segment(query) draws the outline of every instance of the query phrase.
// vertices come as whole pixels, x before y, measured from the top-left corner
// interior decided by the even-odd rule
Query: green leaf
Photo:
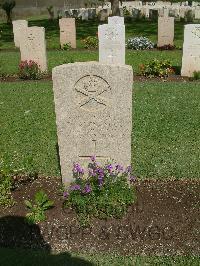
[[[34,208],[33,207],[31,202],[27,200],[25,200],[24,203],[26,206],[27,207],[30,209]]]

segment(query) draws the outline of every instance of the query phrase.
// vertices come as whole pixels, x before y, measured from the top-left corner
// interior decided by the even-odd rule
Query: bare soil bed
[[[66,251],[85,252],[116,252],[123,255],[133,255],[137,254],[154,255],[198,255],[200,252],[200,183],[198,180],[179,180],[157,181],[149,180],[136,182],[137,200],[129,209],[126,215],[123,219],[111,219],[103,220],[93,219],[89,228],[80,228],[75,213],[71,210],[62,208],[63,200],[60,190],[61,183],[59,178],[47,177],[39,177],[38,179],[20,186],[20,187],[13,191],[13,196],[16,203],[12,208],[4,209],[0,208],[0,247],[19,247],[36,249],[41,248],[58,252]],[[34,195],[39,189],[43,189],[54,202],[55,207],[47,211],[47,220],[38,225],[29,226],[25,221],[24,217],[26,213],[26,209],[24,203],[24,199],[32,199]]]
[[[150,78],[138,75],[134,75],[134,81],[145,82],[145,81],[150,82],[148,81],[165,82],[193,82],[187,77],[183,77],[179,75],[172,75],[166,78],[154,77]],[[25,80],[18,78],[17,74],[12,76],[10,76],[0,77],[0,82],[29,82],[32,80]],[[42,79],[36,81],[47,81],[52,80],[52,76],[51,75],[47,75],[42,78]]]

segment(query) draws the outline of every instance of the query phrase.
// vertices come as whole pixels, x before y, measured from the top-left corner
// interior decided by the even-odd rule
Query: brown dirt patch
[[[142,76],[138,75],[134,75],[134,81],[141,82],[193,82],[187,77],[183,77],[179,75],[172,75],[166,78],[161,78],[157,77],[149,78]],[[0,82],[27,82],[34,81],[36,80],[25,80],[18,78],[15,74],[14,76],[10,76],[0,77]],[[41,79],[36,81],[39,82],[42,81],[47,81],[52,80],[52,76],[50,74],[45,76]],[[197,82],[196,80],[195,82]]]
[[[125,255],[145,254],[148,255],[187,255],[189,254],[198,255],[200,251],[200,182],[197,180],[167,181],[142,181],[136,183],[137,197],[136,203],[129,207],[129,211],[123,219],[93,220],[90,227],[86,229],[81,229],[78,224],[75,213],[71,210],[62,208],[63,199],[59,190],[61,182],[58,178],[43,178],[38,179],[31,183],[22,186],[12,193],[16,203],[13,207],[5,210],[0,209],[0,246],[8,247],[21,246],[25,248],[42,248],[51,249],[55,251],[73,251],[112,252],[116,252]],[[25,216],[26,210],[23,203],[25,199],[32,198],[35,192],[42,188],[55,203],[55,207],[47,212],[47,220],[39,225],[29,226],[24,222],[23,216]]]

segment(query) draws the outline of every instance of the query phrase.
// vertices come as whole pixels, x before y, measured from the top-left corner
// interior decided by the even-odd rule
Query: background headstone
[[[113,25],[107,24],[103,24],[105,25],[101,25],[98,27],[99,47],[99,62],[103,63],[112,64],[120,64],[124,65],[125,63],[125,26],[120,24]]]
[[[200,24],[188,24],[190,25],[185,25],[184,34],[183,54],[182,60],[182,64],[181,75],[184,76],[192,77],[195,70],[196,71],[200,71]]]
[[[21,61],[29,61],[31,60],[37,63],[42,71],[46,71],[47,69],[47,64],[46,47],[45,32],[45,28],[41,27],[28,27],[23,29],[23,34],[21,35],[20,48],[21,57]]]
[[[71,45],[72,48],[76,48],[76,31],[75,18],[61,18],[60,20],[59,18],[60,35],[60,44],[62,48],[63,46],[63,45],[67,44],[67,43]]]
[[[20,47],[21,34],[23,34],[24,27],[25,28],[29,27],[28,26],[28,21],[24,20],[14,20],[16,21],[12,21],[13,26],[13,30],[14,38],[15,47],[19,47],[18,48]]]
[[[99,21],[104,22],[108,19],[109,14],[109,10],[107,9],[103,9],[99,11],[98,15]]]
[[[124,17],[116,16],[111,16],[113,17],[108,17],[108,24],[113,25],[119,24],[124,25]]]
[[[196,20],[200,20],[200,7],[198,8],[196,8],[195,13],[195,18]]]
[[[72,168],[75,161],[87,166],[91,156],[96,155],[98,162],[103,163],[109,160],[125,165],[130,165],[131,161],[131,142],[132,120],[132,92],[133,74],[131,66],[120,66],[101,64],[97,62],[83,62],[81,63],[67,64],[59,66],[53,69],[53,84],[56,118],[58,140],[61,169],[63,181],[66,184],[72,181]]]
[[[158,41],[157,46],[160,47],[166,45],[174,45],[174,18],[172,17],[159,17],[158,20]]]
[[[154,9],[149,9],[149,19],[153,21],[157,21],[158,19],[158,10]]]

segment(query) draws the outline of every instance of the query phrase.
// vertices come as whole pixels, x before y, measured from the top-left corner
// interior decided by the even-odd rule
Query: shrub
[[[200,71],[194,71],[192,79],[195,80],[200,80]]]
[[[174,73],[174,70],[169,60],[160,61],[156,59],[153,60],[153,61],[145,65],[145,64],[140,65],[140,74],[147,77],[165,77],[169,76],[169,75]]]
[[[102,167],[97,163],[95,157],[91,156],[91,161],[88,166],[88,177],[83,179],[84,171],[80,164],[76,163],[74,165],[73,171],[75,180],[64,193],[63,195],[65,198],[64,207],[69,207],[75,210],[77,214],[78,219],[81,226],[88,226],[90,222],[91,217],[96,217],[102,219],[109,217],[120,218],[124,215],[126,211],[128,206],[134,202],[135,198],[135,194],[133,186],[129,184],[135,181],[135,177],[131,176],[131,167],[127,167],[125,170],[121,165],[108,164]]]
[[[128,49],[141,50],[149,49],[153,49],[155,45],[147,38],[145,37],[135,37],[133,38],[129,38],[127,41],[126,45]]]
[[[123,14],[124,18],[126,16],[131,16],[131,14],[129,10],[128,11],[127,7],[123,7]]]
[[[166,45],[158,47],[159,50],[173,50],[177,47],[174,46],[169,44],[170,45]]]
[[[82,40],[82,42],[84,46],[84,48],[89,49],[94,48],[98,48],[98,38],[95,36],[90,36],[86,37],[86,38]]]
[[[38,223],[45,220],[46,219],[45,212],[47,209],[52,208],[54,203],[48,199],[48,196],[41,190],[42,191],[38,191],[35,195],[34,203],[30,202],[32,201],[25,200],[24,202],[26,206],[30,211],[30,212],[26,214],[26,219],[29,224],[31,224]]]
[[[65,43],[67,44],[62,45],[61,49],[64,50],[70,50],[72,48],[70,43]]]
[[[27,61],[21,61],[20,65],[19,66],[19,78],[24,79],[37,80],[42,78],[43,74],[39,67],[39,65],[35,62],[31,60],[29,61],[25,60]]]

